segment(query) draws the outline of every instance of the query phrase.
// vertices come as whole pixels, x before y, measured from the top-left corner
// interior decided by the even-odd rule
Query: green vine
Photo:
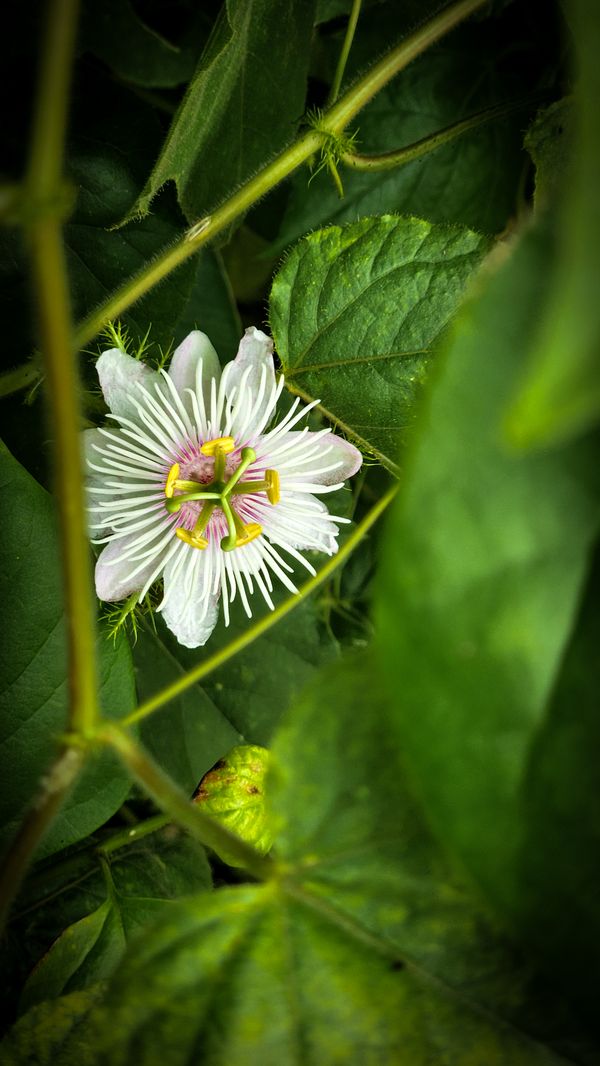
[[[324,169],[329,172],[333,180],[340,198],[344,196],[343,186],[338,170],[338,166],[345,158],[354,154],[356,146],[357,133],[350,134],[329,130],[324,120],[324,112],[317,108],[308,112],[305,121],[307,126],[319,134],[320,138],[319,162],[313,169],[310,182]]]

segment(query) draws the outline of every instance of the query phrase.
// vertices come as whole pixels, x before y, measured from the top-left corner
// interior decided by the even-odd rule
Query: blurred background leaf
[[[505,919],[550,956],[579,1002],[589,995],[591,973],[600,976],[598,941],[588,925],[547,921],[549,913],[557,914],[573,875],[583,884],[598,883],[598,849],[589,847],[597,832],[598,785],[584,764],[597,738],[592,723],[573,694],[573,728],[578,739],[562,757],[554,740],[550,697],[574,626],[599,519],[597,442],[587,437],[570,446],[537,454],[514,452],[503,438],[502,422],[548,292],[548,269],[556,250],[553,235],[544,226],[529,229],[515,247],[500,249],[454,324],[407,466],[405,486],[387,528],[379,581],[379,621],[383,661],[397,713],[397,736],[411,781],[439,838],[461,862]],[[572,774],[591,785],[586,811],[575,793],[562,821],[549,825],[551,806],[539,803],[540,777],[549,785],[548,765],[536,760],[541,737],[554,753],[551,784],[556,796],[567,792]],[[552,839],[533,882],[522,854],[539,836]],[[578,875],[562,865],[563,846],[577,865]],[[566,960],[580,959],[579,978]]]
[[[36,1007],[12,1030],[10,1035],[4,1043],[3,1053],[6,1058],[7,1066],[21,1066],[25,1061],[35,1066],[53,1066],[57,1047],[65,1041],[71,1030],[81,1022],[98,998],[99,992],[97,987],[83,992],[72,993],[58,1001],[42,1003]]]
[[[0,792],[0,838],[3,848],[9,843],[27,808],[35,798],[41,778],[51,764],[61,736],[67,728],[67,671],[62,588],[53,505],[50,497],[2,446],[0,450],[0,485],[2,524],[3,566],[0,575],[4,633],[14,638],[3,642],[0,650],[1,732],[0,747],[4,769]],[[58,850],[92,833],[120,807],[130,789],[128,774],[108,751],[92,755],[81,778],[65,802],[40,847],[38,857]],[[100,697],[103,714],[117,719],[132,709],[135,699],[133,670],[127,641],[122,638],[113,643],[106,639],[106,631],[99,630],[98,639]]]
[[[598,902],[600,801],[596,754],[600,748],[600,717],[598,713],[600,624],[600,565],[597,551],[574,632],[567,648],[540,728],[532,741],[522,785],[522,810],[525,829],[516,862],[520,895],[516,917],[522,937],[533,942],[551,970],[560,972],[562,982],[578,997],[592,1020],[596,1019],[596,989],[599,975],[600,907]]]
[[[600,411],[600,305],[597,295],[600,272],[600,205],[598,193],[598,175],[600,171],[600,120],[597,103],[600,92],[600,71],[598,60],[600,45],[600,9],[594,0],[570,0],[569,6],[577,48],[577,83],[575,97],[576,151],[573,158],[572,179],[562,206],[560,244],[553,271],[547,306],[532,346],[508,422],[511,437],[522,446],[536,446],[555,443],[584,433],[597,422]]]
[[[53,891],[46,902],[42,897],[33,904],[31,896],[35,881],[18,902],[24,913],[15,915],[18,932],[25,941],[30,959],[35,959],[36,965],[26,981],[19,1004],[19,1013],[23,1013],[39,1002],[94,985],[107,978],[117,965],[127,945],[163,914],[167,917],[173,900],[213,887],[204,849],[175,826],[167,826],[147,839],[124,847],[100,860],[97,853],[88,849],[74,877],[67,858],[63,865],[66,877],[63,884],[57,886],[57,874],[52,875]]]
[[[166,3],[154,3],[143,0],[133,3],[129,0],[104,0],[100,5],[93,0],[83,0],[79,31],[79,49],[92,53],[103,61],[121,79],[146,88],[170,88],[189,81],[210,33],[218,4],[204,1],[201,6],[191,4],[185,0],[170,0]]]
[[[540,111],[526,133],[524,141],[525,146],[535,166],[534,206],[536,211],[550,210],[562,192],[572,170],[575,139],[575,127],[574,102],[572,98],[564,98]]]

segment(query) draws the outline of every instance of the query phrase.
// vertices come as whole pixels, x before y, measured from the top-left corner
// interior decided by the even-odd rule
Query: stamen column
[[[190,546],[201,550],[208,547],[209,542],[204,534],[216,506],[220,508],[227,522],[228,535],[220,540],[220,546],[223,551],[230,551],[248,544],[263,532],[259,523],[244,523],[229,500],[229,496],[265,492],[271,504],[276,504],[280,498],[280,479],[276,470],[266,470],[264,479],[240,483],[241,476],[256,459],[256,453],[249,447],[242,449],[240,463],[229,479],[225,481],[227,456],[235,449],[235,440],[228,436],[205,442],[199,450],[205,456],[214,457],[213,481],[206,484],[179,478],[180,466],[176,462],[170,469],[164,489],[166,499],[165,506],[169,514],[177,513],[185,503],[202,500],[203,505],[192,531],[180,528],[175,529],[175,535]]]

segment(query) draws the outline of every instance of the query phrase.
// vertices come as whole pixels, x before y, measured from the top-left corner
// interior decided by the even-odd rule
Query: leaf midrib
[[[375,362],[406,358],[412,356],[432,354],[430,347],[408,351],[393,352],[382,355],[361,356],[353,359],[333,360],[325,363],[303,364],[286,371],[285,376],[286,381],[293,377],[311,372],[364,364],[368,365]]]
[[[449,259],[430,260],[426,259],[413,259],[396,265],[373,278],[355,295],[345,304],[340,308],[338,312],[323,325],[318,328],[302,351],[295,357],[294,366],[303,365],[302,361],[306,355],[316,344],[321,337],[345,314],[358,302],[362,302],[368,292],[373,286],[397,273],[412,268],[419,269],[428,267],[433,270],[451,264],[455,264],[464,259],[472,259],[477,249],[473,249],[468,252],[464,252]],[[420,297],[416,304],[407,311],[407,316],[413,312],[422,301],[424,297]],[[322,293],[329,275],[325,275],[321,288]],[[430,235],[428,231],[421,244],[421,248]],[[331,264],[339,265],[340,255]],[[356,241],[347,247],[355,250]],[[290,325],[288,319],[288,347],[290,334]],[[442,322],[436,334],[444,327]]]
[[[315,895],[303,885],[288,884],[282,886],[282,890],[291,899],[315,913],[325,922],[333,926],[349,939],[395,961],[400,961],[408,972],[435,990],[439,995],[456,1003],[464,1010],[468,1011],[497,1028],[515,1034],[518,1039],[534,1048],[545,1051],[554,1056],[556,1066],[577,1066],[574,1060],[561,1057],[547,1044],[541,1043],[525,1031],[498,1014],[492,1009],[477,1002],[461,988],[456,988],[421,965],[385,937],[373,932],[350,914],[340,910],[328,900]]]

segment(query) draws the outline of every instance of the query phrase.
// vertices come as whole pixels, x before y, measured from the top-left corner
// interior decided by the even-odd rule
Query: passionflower
[[[207,336],[195,330],[175,350],[169,370],[154,371],[117,347],[102,353],[96,365],[103,394],[117,427],[93,429],[84,432],[92,537],[103,547],[95,569],[96,592],[101,600],[115,602],[136,594],[139,602],[162,575],[165,593],[158,609],[179,643],[192,648],[205,644],[217,622],[220,598],[228,625],[230,604],[238,595],[249,618],[252,614],[249,598],[257,588],[271,609],[274,575],[291,592],[298,591],[291,577],[294,569],[279,549],[314,574],[314,569],[300,551],[310,549],[335,554],[341,517],[331,515],[318,496],[335,491],[362,465],[358,449],[326,429],[316,432],[295,428],[317,401],[301,408],[297,398],[279,423],[270,427],[284,381],[275,377],[272,339],[254,327],[245,330],[236,358],[221,371],[217,355]]]

